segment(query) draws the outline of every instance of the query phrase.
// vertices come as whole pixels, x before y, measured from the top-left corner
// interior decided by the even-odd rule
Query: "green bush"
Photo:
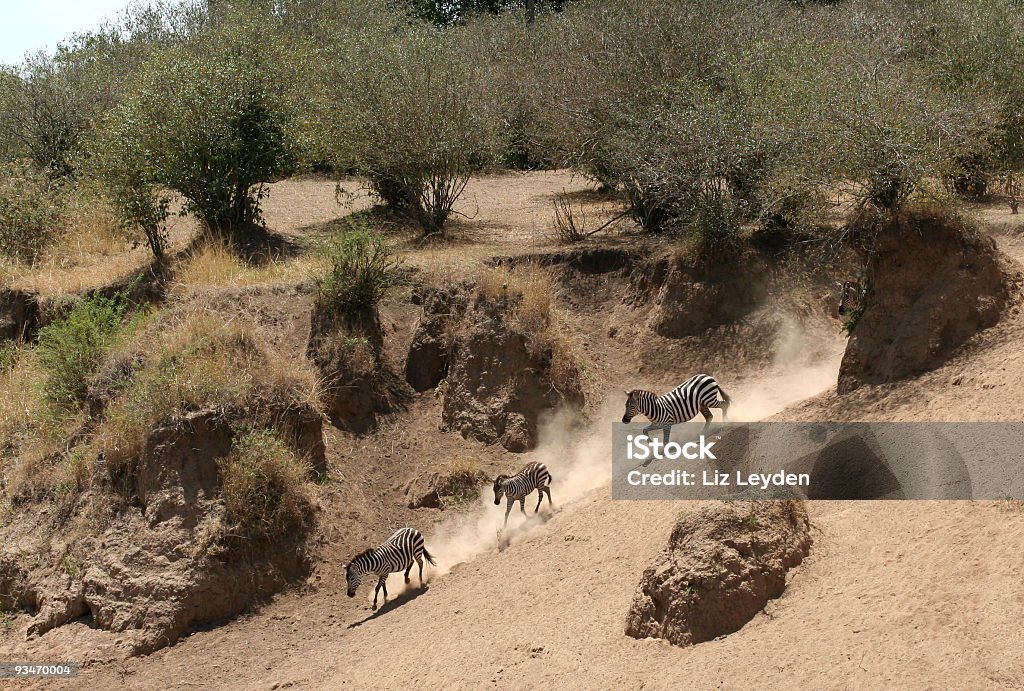
[[[499,128],[484,106],[487,76],[483,67],[465,61],[452,34],[421,27],[376,34],[373,41],[362,42],[359,54],[326,61],[320,84],[326,95],[318,138],[337,168],[353,170],[367,180],[372,191],[391,208],[420,225],[425,234],[441,232],[472,174],[498,160],[500,152]]]
[[[214,233],[229,234],[261,221],[260,203],[267,192],[266,183],[281,178],[293,169],[297,151],[291,128],[293,114],[280,94],[276,44],[260,35],[263,31],[273,34],[273,27],[261,24],[257,17],[231,16],[182,46],[174,46],[155,55],[143,65],[129,95],[113,111],[90,149],[96,170],[112,184],[126,220],[142,228],[152,248],[160,247],[160,242],[153,242],[167,208],[153,192],[159,187],[174,190],[184,198],[186,211],[196,214]]]
[[[385,239],[364,225],[353,227],[329,243],[324,251],[328,265],[325,271],[316,277],[317,295],[318,302],[336,314],[354,318],[373,315],[379,302],[389,288],[399,281],[402,274],[400,261],[396,260]]]
[[[82,300],[74,305],[67,315],[40,330],[36,353],[44,374],[43,391],[47,401],[59,407],[69,407],[85,400],[89,381],[101,365],[109,349],[116,341],[128,304],[125,294],[119,294],[112,299],[98,294]]]
[[[50,243],[63,225],[63,204],[59,189],[42,173],[28,162],[17,162],[0,167],[0,254],[20,261],[33,262]]]
[[[239,537],[267,540],[283,536],[304,526],[311,509],[304,487],[310,473],[309,466],[296,457],[271,429],[259,431],[248,431],[236,437],[231,453],[218,463],[222,478],[222,497],[233,534]]]

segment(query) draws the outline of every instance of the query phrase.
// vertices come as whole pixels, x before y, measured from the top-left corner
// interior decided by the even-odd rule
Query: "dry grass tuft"
[[[314,272],[324,261],[315,256],[302,256],[291,258],[275,257],[260,265],[252,265],[243,260],[229,244],[221,240],[211,240],[204,243],[184,260],[177,273],[176,282],[178,288],[209,287],[241,287],[276,282],[301,281]]]
[[[303,362],[276,356],[249,326],[235,321],[227,322],[216,313],[194,310],[183,313],[160,315],[135,343],[112,354],[107,371],[128,373],[128,380],[118,382],[116,376],[107,378],[116,395],[97,436],[96,447],[103,452],[111,469],[130,465],[141,453],[147,432],[159,423],[193,410],[244,411],[247,419],[258,419],[271,411],[297,407],[318,408],[318,380]]]
[[[508,299],[513,305],[511,317],[527,337],[529,349],[537,356],[550,356],[552,385],[562,393],[580,390],[585,369],[578,355],[578,348],[572,339],[565,315],[561,314],[555,305],[554,296],[554,285],[549,271],[531,263],[513,270],[503,265],[484,270],[479,276],[477,283],[478,295],[490,302]]]
[[[439,475],[436,486],[434,488],[441,500],[446,503],[458,503],[474,498],[480,485],[488,481],[488,477],[481,469],[476,459],[468,458],[450,461],[445,468]]]
[[[226,508],[230,536],[267,540],[282,536],[303,527],[310,512],[310,502],[306,484],[310,471],[309,465],[297,457],[270,429],[259,431],[251,431],[235,440],[233,451],[219,463],[223,482],[221,495]]]

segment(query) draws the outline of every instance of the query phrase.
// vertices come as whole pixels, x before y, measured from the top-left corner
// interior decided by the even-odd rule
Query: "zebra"
[[[405,569],[404,579],[407,585],[410,581],[409,575],[414,559],[419,567],[419,586],[423,588],[423,557],[432,565],[436,566],[434,559],[424,546],[424,539],[419,530],[406,527],[398,530],[385,542],[375,548],[370,548],[358,554],[346,565],[347,595],[352,598],[365,575],[374,574],[378,576],[372,609],[376,611],[378,592],[383,589],[385,603],[388,596],[386,585],[387,576],[391,573]]]
[[[500,475],[494,480],[493,488],[495,499],[495,506],[500,505],[502,495],[507,496],[507,505],[504,522],[505,527],[514,502],[519,501],[521,510],[526,517],[525,497],[536,489],[538,493],[538,503],[534,511],[538,513],[545,493],[549,502],[549,507],[553,508],[550,487],[552,477],[544,464],[537,462],[532,462],[525,465],[515,476]]]
[[[629,423],[635,415],[641,414],[647,417],[652,423],[643,429],[644,435],[658,427],[663,428],[663,443],[668,443],[672,425],[689,421],[700,411],[706,420],[701,435],[707,432],[713,418],[710,408],[714,407],[722,410],[723,421],[726,419],[731,400],[713,377],[705,374],[698,374],[668,393],[657,395],[652,392],[636,389],[626,392],[627,399],[622,422]],[[723,400],[718,400],[719,394]]]

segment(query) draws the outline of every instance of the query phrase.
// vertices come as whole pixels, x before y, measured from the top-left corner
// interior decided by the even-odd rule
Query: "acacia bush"
[[[141,228],[156,254],[162,247],[157,239],[161,218],[167,207],[154,192],[162,187],[179,193],[185,201],[185,210],[198,216],[213,233],[224,235],[240,232],[261,221],[260,203],[267,193],[266,183],[287,175],[295,163],[297,147],[291,127],[292,111],[279,93],[276,71],[279,54],[273,42],[259,39],[264,29],[256,19],[235,15],[201,33],[186,44],[162,50],[144,63],[127,97],[112,111],[92,149],[97,171],[111,183],[127,221]]]
[[[391,208],[419,225],[426,234],[440,233],[464,191],[470,175],[497,161],[500,153],[498,129],[484,107],[484,74],[477,66],[462,60],[452,35],[432,29],[413,27],[398,34],[377,35],[371,46],[362,42],[362,53],[344,62],[335,60],[329,69],[335,70],[327,81],[332,95],[326,107],[332,118],[341,118],[345,123],[324,133],[336,167],[353,169],[367,180],[373,193]]]
[[[22,161],[0,166],[0,254],[20,262],[32,262],[43,252],[59,232],[64,220],[64,207],[61,189],[29,162]]]
[[[402,276],[401,264],[394,256],[385,239],[365,225],[355,225],[329,242],[324,252],[327,263],[325,270],[315,277],[318,304],[333,314],[357,320],[363,317],[374,317],[378,305],[388,289],[400,281]]]

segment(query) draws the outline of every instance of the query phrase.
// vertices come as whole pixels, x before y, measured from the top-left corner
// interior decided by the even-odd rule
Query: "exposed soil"
[[[867,258],[865,307],[854,328],[840,370],[838,391],[845,394],[862,385],[885,383],[933,369],[976,332],[992,326],[999,320],[1010,294],[1020,278],[996,248],[993,240],[943,213],[913,209],[894,218],[853,220],[854,232],[874,236],[873,250]]]
[[[811,548],[810,525],[803,504],[794,500],[753,502],[703,508],[696,512],[683,514],[672,530],[667,548],[644,572],[626,618],[626,634],[635,638],[662,638],[676,645],[689,645],[708,641],[739,630],[765,608],[769,600],[780,597],[785,589],[787,572],[801,563]]]
[[[829,287],[792,283],[768,270],[758,300],[729,296],[727,285],[672,269],[672,248],[629,236],[598,237],[576,250],[544,247],[551,196],[572,180],[548,173],[535,176],[500,176],[473,184],[481,209],[479,223],[463,219],[452,231],[480,243],[406,250],[414,266],[451,261],[444,278],[472,279],[487,258],[544,254],[555,278],[557,305],[566,312],[592,376],[586,393],[589,424],[572,424],[557,415],[538,420],[537,446],[529,453],[515,453],[441,429],[443,401],[429,384],[439,373],[437,356],[424,356],[422,388],[403,408],[375,416],[375,430],[365,435],[325,426],[326,481],[315,488],[316,533],[308,545],[309,576],[228,624],[190,629],[177,644],[131,659],[120,634],[93,627],[87,616],[38,636],[26,636],[33,612],[18,612],[0,636],[0,657],[7,659],[77,659],[87,666],[70,686],[161,688],[194,685],[235,688],[435,685],[449,687],[565,685],[572,687],[843,687],[875,685],[965,687],[1014,686],[1024,677],[1024,641],[1018,619],[1024,596],[1019,536],[1024,528],[1024,511],[1010,502],[808,502],[813,548],[801,565],[789,570],[785,591],[735,633],[685,648],[626,636],[622,626],[639,581],[664,548],[681,511],[701,508],[690,502],[611,502],[608,487],[608,421],[621,415],[621,388],[667,388],[697,370],[714,374],[733,395],[735,418],[751,420],[774,414],[793,419],[1024,419],[1019,344],[1024,331],[1019,292],[1012,293],[998,323],[971,336],[931,372],[896,383],[866,384],[841,397],[835,387],[843,343],[828,309]],[[351,601],[344,596],[344,561],[403,525],[419,527],[439,565],[426,571],[429,589],[401,591],[392,578],[392,600],[374,614],[364,593]],[[499,536],[501,514],[484,486],[476,498],[434,502],[453,461],[468,461],[485,476],[516,470],[529,460],[541,460],[552,470],[554,507],[524,521],[517,515]],[[304,357],[312,307],[306,287],[243,290],[226,298],[190,295],[175,299],[216,301],[225,314],[260,322],[283,357]],[[444,342],[441,330],[420,336],[421,298],[397,294],[382,306],[380,363],[408,377],[407,357],[414,340]],[[696,305],[711,297],[736,303],[735,317],[693,328],[674,303],[690,295]],[[290,234],[320,233],[331,214],[320,208],[322,219],[287,219]],[[1013,229],[997,239],[1014,261],[1024,260],[1024,244]]]

